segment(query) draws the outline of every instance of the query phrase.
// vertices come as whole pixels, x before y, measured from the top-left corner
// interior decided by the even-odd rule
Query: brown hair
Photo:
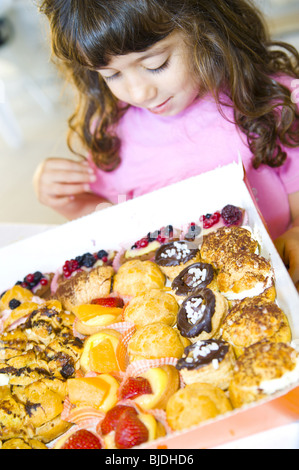
[[[262,14],[248,0],[89,0],[42,0],[40,8],[50,21],[53,53],[63,64],[80,93],[76,110],[69,120],[70,129],[69,144],[71,148],[71,135],[79,135],[85,147],[91,150],[95,163],[106,172],[116,168],[120,161],[119,152],[121,144],[115,133],[116,124],[127,108],[121,107],[101,77],[95,70],[109,64],[109,58],[115,55],[144,51],[174,31],[183,31],[194,60],[194,67],[203,91],[213,94],[221,112],[223,108],[221,100],[223,93],[228,96],[233,107],[235,123],[247,137],[248,144],[253,154],[253,165],[256,169],[263,163],[273,167],[281,166],[287,157],[281,146],[294,147],[299,146],[299,113],[291,97],[291,91],[279,83],[279,74],[299,78],[299,55],[295,48],[283,42],[271,42]]]

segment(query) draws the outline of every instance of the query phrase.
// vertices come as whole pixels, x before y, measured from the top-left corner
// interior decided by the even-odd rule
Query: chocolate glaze
[[[181,296],[189,295],[195,292],[199,289],[204,288],[213,280],[214,274],[213,268],[211,264],[199,262],[188,266],[180,272],[180,274],[173,280],[171,288],[175,291],[176,295]],[[196,279],[194,273],[192,273],[192,269],[198,269],[202,272],[206,269],[205,279],[202,279],[200,283],[196,283]]]
[[[222,362],[229,350],[229,344],[221,340],[210,339],[210,340],[199,341],[191,345],[186,347],[184,351],[184,355],[177,363],[176,367],[178,370],[185,369],[191,370],[200,368],[209,365],[215,358],[218,362]],[[187,360],[189,357],[189,361]]]
[[[191,260],[197,255],[199,251],[198,247],[194,244],[190,242],[183,240],[179,241],[175,241],[162,245],[157,251],[155,255],[155,262],[159,265],[165,267],[173,266],[177,266],[185,263]],[[186,247],[187,251],[184,251],[179,249],[185,247]]]
[[[181,306],[177,316],[177,326],[180,332],[183,337],[192,338],[197,336],[204,331],[209,334],[212,330],[212,318],[215,311],[216,301],[214,293],[209,288],[198,289],[194,294],[185,299]],[[189,303],[191,299],[202,299],[202,304],[196,308],[192,309],[196,312],[204,314],[199,315],[199,319],[193,323],[188,319],[187,310]],[[202,305],[204,305],[204,310],[202,310]]]

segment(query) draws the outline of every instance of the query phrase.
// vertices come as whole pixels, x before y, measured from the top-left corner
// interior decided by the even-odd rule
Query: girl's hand
[[[299,226],[295,226],[286,232],[281,236],[274,242],[279,254],[284,262],[293,281],[299,293]]]
[[[69,159],[55,158],[48,158],[39,165],[34,175],[33,181],[36,194],[39,201],[43,204],[56,210],[65,206],[72,202],[76,196],[88,193],[90,189],[89,184],[95,181],[95,175],[87,162],[77,162]]]

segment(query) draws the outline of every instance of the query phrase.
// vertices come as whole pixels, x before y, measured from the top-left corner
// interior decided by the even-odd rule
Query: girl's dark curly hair
[[[144,51],[176,30],[183,33],[193,57],[193,68],[199,79],[201,93],[212,93],[217,103],[221,106],[221,96],[227,95],[233,107],[235,123],[247,137],[248,144],[253,155],[253,167],[258,168],[262,163],[274,167],[281,166],[287,157],[281,146],[299,147],[299,113],[291,97],[291,91],[279,83],[279,74],[299,78],[299,54],[295,48],[283,42],[272,42],[261,14],[249,0],[41,0],[40,9],[48,18],[50,23],[53,54],[66,69],[79,92],[79,97],[76,110],[69,120],[70,132],[68,141],[71,149],[71,135],[79,135],[85,147],[89,149],[97,166],[106,171],[114,170],[120,162],[119,152],[121,144],[114,131],[116,123],[127,109],[120,105],[96,70],[108,64],[111,56]]]

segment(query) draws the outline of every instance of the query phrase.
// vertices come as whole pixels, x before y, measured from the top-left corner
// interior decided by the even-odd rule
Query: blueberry
[[[20,301],[16,299],[12,299],[9,303],[9,307],[12,311],[13,310],[20,306],[21,304],[21,302]]]
[[[98,259],[102,259],[104,257],[108,257],[108,253],[104,250],[100,250],[97,254]]]
[[[36,284],[39,283],[43,276],[41,272],[40,271],[36,271],[33,276],[34,276],[34,280]]]
[[[85,253],[82,258],[82,265],[89,268],[91,267],[95,264],[96,260],[92,253]]]

